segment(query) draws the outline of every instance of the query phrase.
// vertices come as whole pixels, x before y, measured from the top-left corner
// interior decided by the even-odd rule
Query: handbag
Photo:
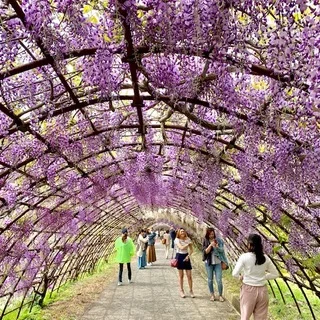
[[[176,268],[178,265],[178,259],[171,259],[170,263],[171,267],[172,267]]]
[[[166,239],[164,237],[161,242],[163,242],[161,243],[165,245],[166,243]]]
[[[225,262],[221,261],[221,268],[222,270],[226,270],[229,269],[228,263],[227,265]]]

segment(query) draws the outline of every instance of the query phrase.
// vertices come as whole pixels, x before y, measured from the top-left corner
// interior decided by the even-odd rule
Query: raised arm
[[[243,263],[243,256],[240,256],[232,272],[232,276],[239,278],[244,266]]]
[[[177,247],[182,250],[185,250],[189,247],[190,243],[186,244],[187,245],[182,245],[179,240],[180,239],[176,239],[175,242]]]
[[[151,240],[155,238],[156,237],[156,233],[154,232],[152,232],[152,233],[148,235],[149,240]]]
[[[147,243],[148,242],[148,238],[146,237],[144,238],[140,233],[139,237],[139,241],[144,242],[142,243]]]
[[[202,245],[203,251],[206,253],[204,254],[208,254],[212,251],[213,247],[206,239],[204,239]]]

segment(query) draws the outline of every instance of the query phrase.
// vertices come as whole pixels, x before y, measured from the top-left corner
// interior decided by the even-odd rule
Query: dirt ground
[[[57,301],[49,305],[42,310],[41,314],[42,320],[78,320],[83,314],[85,310],[93,301],[97,300],[100,294],[110,282],[114,281],[118,266],[119,265],[115,264],[109,268],[102,274],[95,275],[75,283],[72,287],[73,296],[62,301]]]

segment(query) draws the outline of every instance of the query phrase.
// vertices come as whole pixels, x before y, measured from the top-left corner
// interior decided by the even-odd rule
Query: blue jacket
[[[205,249],[210,245],[210,241],[205,238],[203,241],[202,247],[203,253],[203,261],[205,261],[209,264],[207,265],[211,265],[211,259],[212,251],[213,251],[215,256],[219,259],[224,262],[228,265],[228,261],[225,254],[224,247],[224,243],[222,239],[218,238],[216,238],[216,239],[218,243],[218,247],[216,248],[211,248],[211,251],[207,254],[206,255]]]
[[[156,234],[157,233],[153,232],[149,234],[148,235],[148,245],[153,245],[155,244],[155,240]]]

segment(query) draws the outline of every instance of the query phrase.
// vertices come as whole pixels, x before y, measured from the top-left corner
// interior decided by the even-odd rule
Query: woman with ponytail
[[[250,234],[248,238],[248,252],[241,255],[238,260],[232,273],[233,277],[238,277],[243,282],[241,287],[240,298],[240,304],[241,320],[249,320],[251,315],[253,314],[255,320],[267,320],[268,316],[268,306],[269,300],[268,296],[267,281],[279,277],[279,273],[268,256],[264,254],[261,237],[257,234]]]

